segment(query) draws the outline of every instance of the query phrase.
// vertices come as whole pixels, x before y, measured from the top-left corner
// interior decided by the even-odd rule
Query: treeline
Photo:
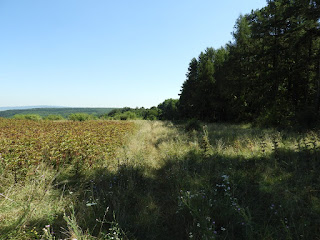
[[[50,115],[59,115],[64,118],[68,118],[70,114],[80,113],[84,113],[96,116],[97,117],[106,114],[115,109],[116,108],[62,108],[58,107],[60,108],[41,108],[23,109],[19,109],[0,111],[0,117],[9,118],[10,118],[18,114],[21,115],[38,115],[42,118],[46,118]]]
[[[310,126],[316,122],[319,115],[320,101],[320,2],[315,0],[269,0],[266,7],[239,17],[236,22],[233,34],[234,41],[219,49],[208,48],[197,57],[192,59],[189,65],[186,80],[183,84],[179,100],[177,106],[179,118],[195,118],[208,121],[247,121],[270,125],[290,125],[301,124]]]
[[[141,108],[129,108],[115,109],[110,112],[93,116],[96,118],[122,120],[130,119],[165,120],[197,119],[212,122],[222,121],[235,122],[252,122],[262,125],[285,126],[292,126],[296,125],[309,127],[319,123],[320,95],[320,2],[316,0],[268,0],[266,7],[253,11],[249,14],[241,15],[236,22],[233,34],[234,40],[219,49],[208,48],[190,62],[185,82],[183,83],[179,100],[168,99],[157,106],[149,109]]]
[[[96,115],[92,114],[84,113],[73,113],[65,117],[59,114],[51,114],[46,116],[42,116],[38,114],[17,114],[12,117],[13,119],[24,120],[31,120],[35,121],[46,120],[52,121],[67,120],[79,121],[94,120],[99,119]]]
[[[42,112],[37,113],[36,109],[32,114],[16,114],[11,117],[15,119],[34,120],[70,120],[77,121],[96,120],[100,119],[105,120],[139,120],[137,119],[146,120],[174,120],[178,119],[177,104],[178,100],[171,99],[167,99],[156,107],[146,108],[131,108],[127,107],[114,109],[107,113],[98,115],[96,112],[89,114],[87,110],[87,112],[78,112],[72,113],[66,116],[65,115],[57,114],[41,115]]]
[[[158,109],[159,108],[153,107],[149,109],[145,108],[135,108],[124,107],[124,108],[111,110],[111,112],[100,117],[103,119],[112,120],[135,120],[139,119],[148,120],[155,120],[159,119],[159,113]]]
[[[155,106],[148,109],[149,108],[131,108],[127,107],[120,109],[115,109],[113,110],[109,113],[102,116],[100,117],[104,119],[117,120],[133,120],[137,119],[146,120],[178,120],[180,116],[178,112],[178,100],[176,99],[167,99],[156,107]]]

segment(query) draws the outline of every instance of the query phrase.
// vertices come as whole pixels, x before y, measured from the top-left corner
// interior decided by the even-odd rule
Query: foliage
[[[126,107],[125,108],[117,109],[112,110],[110,113],[106,114],[101,117],[102,119],[117,120],[135,120],[139,119],[150,120],[157,120],[159,117],[159,109],[155,107],[151,107],[150,109],[140,108],[134,108],[136,109]]]
[[[158,105],[158,109],[160,110],[160,119],[163,120],[176,120],[178,117],[177,105],[178,101],[177,99],[166,99],[164,102]]]
[[[158,120],[159,118],[159,109],[156,107],[152,107],[149,109],[147,109],[144,115],[144,118],[142,119],[147,120]]]
[[[96,118],[94,117],[96,116],[85,113],[72,113],[74,114],[70,114],[68,117],[69,120],[76,121],[83,121],[92,120]]]
[[[317,124],[320,108],[320,29],[319,21],[320,9],[319,1],[295,1],[273,0],[267,2],[267,6],[245,15],[241,15],[236,22],[233,34],[234,41],[229,43],[223,48],[217,49],[208,48],[199,55],[198,59],[193,58],[189,65],[186,81],[183,83],[178,106],[182,118],[196,118],[209,121],[247,121],[255,122],[261,125],[287,126],[296,125],[304,125],[308,127],[313,127]]]
[[[190,119],[189,119],[186,124],[185,126],[185,130],[188,131],[192,131],[194,130],[199,131],[201,129],[201,125],[200,121],[194,118]]]
[[[73,170],[77,165],[76,161],[64,165],[58,170],[48,161],[32,165],[25,176],[15,183],[13,173],[7,168],[0,167],[0,236],[6,239],[64,239],[68,238],[85,239],[216,239],[318,239],[320,235],[319,226],[320,206],[319,183],[320,133],[316,132],[297,133],[258,128],[253,128],[248,125],[208,124],[204,129],[191,135],[184,131],[185,126],[176,126],[168,122],[150,121],[136,121],[139,128],[134,135],[123,136],[132,130],[133,123],[118,121],[57,122],[45,121],[37,121],[5,120],[6,125],[1,125],[1,139],[11,140],[39,138],[47,136],[52,130],[55,136],[48,142],[52,144],[67,132],[75,130],[72,136],[83,136],[75,142],[82,142],[97,135],[102,137],[95,138],[94,144],[99,146],[100,152],[108,151],[98,144],[105,139],[101,136],[110,136],[107,142],[112,142],[120,128],[130,128],[121,130],[122,138],[112,154],[95,167],[85,167],[77,175]],[[101,133],[109,124],[112,137],[105,132]],[[24,144],[23,148],[26,153],[33,145]],[[61,135],[54,131],[57,127]],[[39,126],[47,130],[43,132]]]
[[[28,114],[35,114],[39,115],[43,118],[47,117],[49,115],[60,115],[64,118],[67,118],[70,114],[77,113],[85,113],[94,115],[99,116],[106,114],[116,108],[35,108],[33,109],[18,109],[12,110],[0,111],[0,117],[9,118],[10,118],[17,114],[27,115]]]
[[[51,114],[47,116],[43,119],[46,120],[63,120],[66,119],[61,116],[62,115],[57,115]]]
[[[68,119],[76,121],[81,121],[97,119],[114,120],[136,120],[140,119],[147,120],[156,120],[160,119],[167,120],[175,118],[178,118],[177,109],[177,100],[168,99],[161,104],[162,110],[156,107],[146,108],[143,107],[139,108],[131,108],[127,107],[121,108],[42,108],[34,109],[16,110],[12,110],[0,111],[0,117],[8,118],[17,115],[13,118],[29,119],[33,116],[37,115],[39,119],[52,120],[59,120]],[[169,102],[171,105],[167,105]],[[162,114],[160,117],[160,113]],[[28,116],[27,118],[24,116]]]
[[[225,110],[225,104],[223,96],[221,95],[222,91],[223,77],[225,76],[220,71],[228,52],[223,48],[216,50],[212,48],[207,48],[205,52],[199,55],[198,60],[193,58],[190,63],[187,75],[187,79],[183,84],[180,96],[179,103],[177,104],[179,113],[181,118],[195,118],[210,121],[224,120]]]
[[[113,115],[112,119],[115,120],[135,120],[139,118],[134,111],[127,111],[125,112],[118,113],[114,115]]]
[[[25,115],[21,114],[17,114],[13,116],[13,119],[24,120],[30,120],[37,121],[42,120],[41,116],[36,114],[27,114]]]

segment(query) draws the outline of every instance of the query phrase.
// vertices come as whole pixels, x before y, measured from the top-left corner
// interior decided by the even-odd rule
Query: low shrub
[[[191,119],[187,121],[185,128],[186,131],[191,131],[195,130],[197,131],[201,130],[201,124],[199,120],[195,119]]]
[[[60,115],[56,115],[52,114],[47,116],[43,119],[48,120],[64,120],[64,118]]]
[[[81,121],[94,120],[95,118],[95,116],[85,113],[73,113],[75,114],[70,114],[68,117],[69,120],[76,121]]]
[[[17,114],[13,116],[14,119],[23,120],[32,120],[37,121],[42,120],[42,117],[40,115],[34,114],[25,114],[27,115],[21,114]]]

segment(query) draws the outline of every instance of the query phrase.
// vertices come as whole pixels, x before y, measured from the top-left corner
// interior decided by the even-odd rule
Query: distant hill
[[[54,108],[50,107],[48,108],[44,108],[40,107],[42,108],[22,109],[16,109],[6,110],[0,111],[0,117],[9,118],[10,118],[17,114],[37,114],[43,117],[45,117],[52,114],[59,115],[60,115],[66,118],[71,114],[74,113],[84,113],[93,114],[98,116],[109,113],[111,111],[117,108],[68,108],[62,107]]]
[[[65,108],[67,107],[57,106],[50,106],[44,105],[41,105],[37,106],[22,106],[6,107],[0,107],[0,111],[13,110],[21,110],[28,109],[49,108]]]

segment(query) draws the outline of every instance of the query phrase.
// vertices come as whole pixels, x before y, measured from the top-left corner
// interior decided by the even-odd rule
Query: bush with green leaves
[[[21,114],[17,114],[13,116],[14,119],[23,120],[32,120],[37,121],[42,120],[42,117],[40,115],[34,114],[27,114],[25,115]]]
[[[199,131],[201,129],[201,125],[200,121],[194,118],[189,120],[188,120],[185,126],[185,130],[188,131],[192,131],[194,130]]]
[[[52,121],[57,120],[62,120],[66,119],[62,117],[64,116],[59,115],[51,114],[47,116],[43,119],[48,120],[54,120]]]
[[[121,114],[120,116],[120,120],[131,120],[138,119],[138,117],[135,112],[129,111],[126,112]]]
[[[96,116],[85,113],[73,113],[75,114],[70,114],[68,117],[69,120],[76,121],[82,121],[93,120],[96,118],[94,117]]]

